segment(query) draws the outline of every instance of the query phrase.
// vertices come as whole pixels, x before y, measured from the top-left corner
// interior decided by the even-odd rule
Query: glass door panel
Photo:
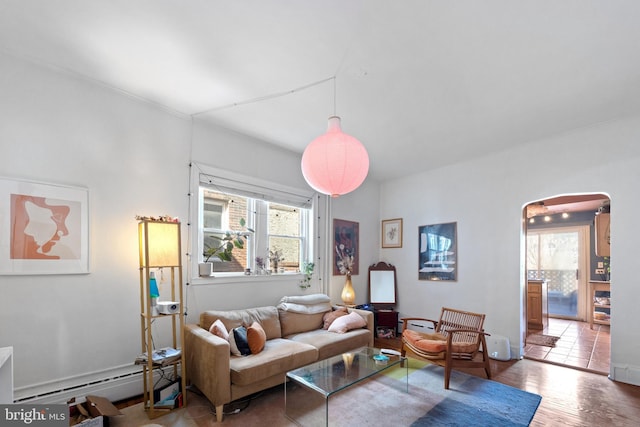
[[[560,229],[531,230],[527,232],[527,275],[529,279],[536,279],[547,280],[548,290],[548,313],[552,316],[584,320],[585,316],[584,303],[586,295],[586,282],[582,278],[587,276],[582,274],[586,250],[584,235],[584,230],[580,227],[569,227]]]

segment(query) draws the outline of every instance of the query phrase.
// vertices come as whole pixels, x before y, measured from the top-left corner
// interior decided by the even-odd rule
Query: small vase
[[[352,287],[351,275],[347,273],[345,284],[342,291],[341,296],[342,300],[345,305],[353,305],[355,300],[355,292],[353,286]]]

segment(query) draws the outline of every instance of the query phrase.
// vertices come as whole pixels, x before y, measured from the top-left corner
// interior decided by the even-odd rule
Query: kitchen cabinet
[[[610,289],[610,282],[596,281],[590,281],[589,286],[590,309],[588,315],[590,328],[593,329],[593,324],[610,325],[611,308]]]
[[[543,330],[548,324],[548,311],[547,288],[547,281],[543,280],[528,280],[527,287],[527,321],[528,329],[533,330]]]
[[[610,213],[600,213],[595,216],[595,251],[596,255],[602,257],[606,257],[610,256]]]

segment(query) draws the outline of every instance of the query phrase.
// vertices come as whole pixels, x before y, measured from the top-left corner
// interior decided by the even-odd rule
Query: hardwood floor
[[[492,379],[517,388],[541,395],[542,401],[532,421],[531,426],[608,426],[606,427],[640,425],[640,387],[613,381],[608,378],[610,353],[609,334],[609,326],[595,325],[592,331],[587,323],[558,319],[550,319],[549,325],[542,333],[561,337],[554,348],[534,345],[525,345],[525,359],[504,362],[491,359]],[[391,348],[399,348],[399,340],[376,340],[376,346]],[[482,369],[462,369],[466,373],[484,377]]]
[[[566,427],[601,426],[611,427],[640,425],[640,387],[613,381],[601,372],[589,371],[581,365],[572,367],[558,365],[556,360],[551,363],[529,359],[504,361],[491,360],[492,380],[524,390],[541,395],[542,400],[530,426],[561,426]],[[394,348],[399,344],[399,340],[376,340],[376,345],[387,348]],[[239,414],[237,418],[228,417],[224,422],[233,426],[237,420],[239,425],[244,423],[244,418]],[[484,378],[484,371],[480,369],[461,369],[466,373]],[[139,402],[136,398],[126,402],[119,402],[122,407]],[[251,405],[270,405],[267,401],[256,399]],[[209,414],[206,425],[216,425],[213,416]],[[573,333],[573,328],[564,327],[567,332],[566,339]],[[284,419],[282,423],[272,425],[288,425]],[[273,412],[269,408],[265,408],[266,413]],[[170,424],[177,427],[183,423]],[[583,330],[585,336],[590,333]]]
[[[531,426],[625,426],[640,425],[640,387],[612,381],[605,375],[578,369],[527,359],[517,361],[513,360],[508,362],[491,361],[493,380],[524,390],[541,395],[542,401],[532,421]],[[482,372],[477,370],[468,370],[467,373],[482,376]]]

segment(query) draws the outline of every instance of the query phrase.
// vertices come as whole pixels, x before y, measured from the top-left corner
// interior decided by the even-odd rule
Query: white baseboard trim
[[[612,380],[616,381],[630,384],[640,386],[640,367],[636,366],[631,366],[627,364],[613,364],[612,362],[609,376]]]
[[[141,366],[130,366],[120,367],[109,370],[48,383],[33,385],[14,390],[14,403],[53,404],[66,404],[70,399],[75,398],[77,402],[83,402],[86,395],[97,395],[108,399],[113,402],[141,395],[143,391],[143,378]],[[170,377],[173,373],[173,367],[165,367],[167,368],[154,370],[154,384],[161,380],[163,371],[167,372],[165,377]]]

